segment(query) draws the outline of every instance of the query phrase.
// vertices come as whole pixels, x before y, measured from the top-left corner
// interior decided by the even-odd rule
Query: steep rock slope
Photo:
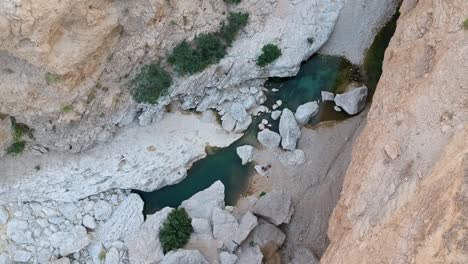
[[[468,45],[467,31],[460,26],[468,14],[468,2],[462,0],[440,1],[419,1],[407,0],[403,2],[396,32],[386,52],[383,72],[367,120],[367,125],[359,137],[353,150],[353,158],[346,174],[341,198],[333,213],[328,231],[331,243],[320,263],[466,263],[468,256],[467,248],[468,194],[467,178],[468,130]]]

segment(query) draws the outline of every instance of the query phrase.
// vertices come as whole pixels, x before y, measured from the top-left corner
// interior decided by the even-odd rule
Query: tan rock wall
[[[331,243],[320,263],[465,263],[468,259],[468,162],[468,60],[468,32],[460,26],[468,15],[468,2],[461,0],[439,1],[419,1],[405,0],[402,5],[396,32],[386,52],[382,77],[376,91],[367,120],[367,124],[353,149],[353,158],[346,174],[341,198],[333,213],[328,232]]]

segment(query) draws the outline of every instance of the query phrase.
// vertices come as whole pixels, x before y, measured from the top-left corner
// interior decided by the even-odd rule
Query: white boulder
[[[83,218],[82,222],[84,227],[94,230],[97,226],[95,219],[91,216],[92,215],[86,214]]]
[[[210,221],[204,218],[193,218],[191,222],[191,224],[193,228],[193,232],[197,234],[212,234],[211,224]]]
[[[251,233],[248,240],[250,241],[254,241],[257,246],[263,247],[269,244],[272,244],[278,247],[281,247],[285,240],[286,236],[279,228],[274,225],[264,221],[261,222]]]
[[[106,254],[104,264],[119,264],[119,254],[118,250],[114,247],[112,247]]]
[[[300,125],[304,125],[308,123],[311,117],[315,115],[319,112],[319,106],[317,102],[309,102],[307,103],[299,106],[296,111],[295,116],[296,120]]]
[[[271,117],[273,120],[277,120],[281,115],[282,111],[278,110],[274,110],[276,111],[272,111],[271,116]]]
[[[96,233],[98,239],[103,242],[109,242],[122,239],[131,234],[132,234],[139,229],[144,220],[143,213],[142,214],[144,204],[140,197],[136,194],[132,193],[118,206],[112,215],[105,223],[101,225],[97,228]]]
[[[220,264],[236,264],[236,262],[238,259],[238,257],[234,254],[229,253],[225,251],[224,251],[219,254]]]
[[[335,97],[335,104],[345,110],[348,114],[353,115],[358,113],[364,109],[366,105],[366,101],[368,92],[368,88],[365,86],[361,86],[350,91],[342,94],[337,94]]]
[[[320,262],[319,261],[315,255],[308,249],[303,247],[301,247],[295,250],[293,257],[290,262],[290,264],[317,264]]]
[[[322,101],[334,101],[334,97],[335,97],[333,93],[331,92],[325,91],[321,91],[321,95]]]
[[[282,164],[286,166],[297,166],[303,164],[305,161],[305,155],[303,151],[299,149],[295,149],[294,151],[285,151],[279,154],[279,159]]]
[[[211,219],[212,213],[213,208],[217,207],[224,208],[225,204],[224,199],[224,192],[225,188],[221,181],[217,181],[212,185],[206,189],[197,193],[187,200],[183,201],[181,205],[182,208],[185,208],[191,218],[200,218]]]
[[[100,200],[94,204],[94,215],[95,219],[100,220],[107,220],[111,216],[112,212],[113,209],[111,204],[105,201],[101,200]]]
[[[59,250],[60,255],[65,256],[72,253],[77,252],[89,245],[90,241],[86,229],[82,226],[75,226],[69,232],[64,231],[60,231],[52,234],[49,238],[50,243],[52,247],[60,249]]]
[[[270,222],[277,226],[284,223],[289,223],[289,222],[294,211],[291,196],[283,190],[274,190],[269,192],[258,199],[253,209],[253,213],[264,218]]]
[[[131,263],[147,264],[154,263],[158,263],[162,260],[164,256],[159,237],[159,231],[168,215],[173,209],[168,207],[166,207],[152,215],[148,216],[145,222],[141,226],[139,230],[129,236],[126,240],[126,245],[128,249],[129,257]]]
[[[263,255],[258,245],[253,246],[247,245],[242,247],[242,248],[238,253],[239,258],[237,263],[242,264],[262,264]]]
[[[202,254],[197,250],[190,250],[178,249],[180,250],[171,251],[167,254],[164,257],[161,263],[164,264],[209,264],[208,262]]]
[[[253,160],[254,153],[255,149],[253,146],[248,145],[244,145],[244,146],[237,147],[236,150],[237,155],[241,158],[242,162],[242,165],[244,165]]]
[[[264,146],[268,148],[275,148],[279,146],[281,140],[281,136],[279,134],[268,129],[265,129],[260,132],[259,132],[257,136],[257,140]]]
[[[301,132],[294,115],[288,108],[284,109],[280,119],[279,126],[279,131],[282,139],[281,144],[282,148],[286,150],[295,150],[297,142],[301,136]]]
[[[9,214],[5,207],[1,206],[0,207],[0,225],[3,225],[7,223],[9,216]]]

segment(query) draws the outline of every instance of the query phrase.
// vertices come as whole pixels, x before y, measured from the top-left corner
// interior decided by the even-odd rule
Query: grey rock
[[[191,222],[194,232],[194,233],[199,234],[212,234],[211,224],[210,221],[204,218],[193,218]]]
[[[103,224],[98,227],[96,231],[97,238],[104,243],[122,239],[138,230],[143,222],[144,218],[142,213],[143,209],[143,202],[140,197],[136,194],[130,194],[116,209],[110,218]]]
[[[283,111],[277,110],[273,111],[272,110],[271,117],[274,121],[275,120],[276,120],[281,116],[282,112]]]
[[[247,99],[242,102],[244,107],[245,107],[246,110],[249,110],[256,106],[256,100],[254,96],[248,96]]]
[[[241,250],[238,254],[239,258],[237,263],[242,264],[262,264],[263,255],[258,245],[252,247],[249,245],[245,246],[243,246]]]
[[[282,148],[286,150],[295,150],[297,142],[301,136],[301,132],[294,115],[289,109],[284,109],[280,119],[279,126],[279,131],[282,139],[281,144]]]
[[[62,257],[62,258],[54,260],[52,260],[46,263],[51,264],[70,264],[70,259],[66,257]]]
[[[237,155],[241,158],[242,164],[243,165],[247,164],[247,163],[252,161],[253,159],[255,148],[252,146],[248,145],[244,145],[244,146],[237,147],[236,150]]]
[[[87,214],[83,217],[83,225],[88,228],[94,230],[97,226],[95,219],[91,216],[91,215]]]
[[[164,264],[208,264],[208,262],[202,254],[197,250],[190,250],[178,249],[180,250],[171,251],[167,254],[164,257],[161,263]]]
[[[159,237],[159,232],[162,225],[168,215],[173,209],[168,207],[166,207],[152,215],[148,216],[145,222],[141,226],[139,230],[129,236],[126,241],[126,245],[128,248],[130,263],[148,264],[153,263],[158,263],[162,260],[164,256]]]
[[[11,263],[10,258],[6,253],[0,253],[0,264],[9,264]]]
[[[303,164],[305,161],[305,155],[303,151],[299,149],[295,149],[294,151],[286,151],[279,154],[279,159],[282,164],[286,166],[297,166]]]
[[[58,207],[58,208],[61,214],[67,219],[72,222],[78,221],[77,220],[77,218],[79,218],[80,211],[78,207],[73,203],[65,203]]]
[[[197,193],[187,200],[186,200],[181,203],[181,207],[185,208],[189,215],[193,218],[200,218],[211,219],[212,213],[213,208],[217,207],[224,208],[225,205],[224,200],[224,192],[225,188],[221,181],[217,181],[212,185],[206,189]]]
[[[102,258],[105,254],[105,250],[103,247],[102,243],[98,241],[92,241],[87,247],[86,249],[94,264],[95,263],[100,263],[102,262]]]
[[[112,247],[106,254],[105,260],[104,264],[119,264],[119,252],[116,248]]]
[[[7,223],[9,217],[9,213],[8,212],[4,206],[0,206],[0,225],[3,225]]]
[[[238,121],[236,124],[234,131],[235,132],[237,133],[242,132],[248,129],[248,128],[252,122],[252,118],[249,114],[243,121]]]
[[[275,244],[278,248],[281,247],[285,240],[286,236],[279,228],[274,225],[264,221],[254,228],[250,235],[248,239],[250,241],[254,241],[257,246],[263,247],[269,244]]]
[[[75,226],[72,230],[68,232],[62,231],[52,234],[49,238],[52,247],[59,249],[60,255],[65,256],[72,253],[76,252],[89,245],[90,241],[85,228],[82,226]]]
[[[365,108],[368,91],[368,88],[365,86],[361,86],[350,91],[342,94],[337,94],[335,97],[335,104],[345,110],[348,114],[353,115],[358,113]]]
[[[286,191],[282,190],[274,190],[270,192],[259,198],[254,207],[252,212],[257,215],[262,217],[277,226],[284,223],[289,223],[291,217],[294,211],[291,197]]]
[[[65,219],[61,217],[55,216],[51,216],[53,217],[49,217],[48,220],[51,223],[55,225],[59,225],[65,221]]]
[[[258,133],[257,138],[258,141],[264,146],[268,148],[275,148],[279,146],[281,140],[281,136],[279,134],[268,129],[266,129]]]
[[[236,121],[228,112],[221,117],[222,122],[222,126],[224,130],[229,131],[227,132],[233,131],[236,125]]]
[[[239,226],[236,232],[234,237],[234,241],[238,244],[240,244],[248,237],[252,230],[256,227],[258,223],[258,219],[250,212],[246,212],[240,221]]]
[[[321,95],[322,101],[334,101],[334,93],[326,91],[321,91]]]
[[[31,252],[24,250],[15,250],[12,255],[12,257],[13,261],[22,263],[26,263],[30,260],[32,256]]]
[[[309,102],[307,103],[299,106],[296,111],[295,116],[296,120],[300,125],[304,125],[308,123],[311,117],[315,115],[319,112],[319,106],[317,102]]]
[[[293,257],[290,262],[290,264],[317,264],[320,262],[319,261],[315,255],[308,249],[303,247],[299,247],[294,253]]]
[[[100,200],[94,204],[94,215],[95,219],[100,220],[107,220],[112,214],[112,205],[106,201]]]
[[[224,251],[219,254],[220,264],[235,264],[238,258],[235,254],[232,254],[225,251]]]
[[[14,219],[10,220],[7,225],[6,228],[6,233],[9,238],[13,241],[18,244],[30,244],[33,242],[32,233],[29,229],[29,224],[25,221],[14,218]]]
[[[230,114],[233,118],[235,120],[238,122],[242,122],[247,118],[248,114],[246,111],[245,107],[240,103],[233,103],[229,111]]]
[[[213,225],[213,236],[217,239],[221,240],[226,247],[232,252],[237,248],[237,244],[235,244],[233,240],[234,240],[236,232],[239,226],[236,218],[230,213],[217,207],[213,209],[212,219]]]

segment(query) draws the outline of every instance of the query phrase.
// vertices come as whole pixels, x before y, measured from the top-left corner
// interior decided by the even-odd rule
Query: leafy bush
[[[464,20],[463,24],[463,28],[466,30],[468,30],[468,18]]]
[[[187,213],[184,208],[179,208],[171,211],[167,218],[164,222],[159,234],[159,237],[164,253],[183,247],[188,241],[193,230],[191,223],[191,219]]]
[[[227,2],[233,4],[238,4],[243,0],[224,0]]]
[[[223,44],[221,39],[213,33],[207,34],[201,34],[195,38],[194,42],[195,42],[197,52],[201,58],[203,66],[205,67],[212,63],[216,63],[226,55],[226,46]]]
[[[46,83],[49,85],[62,81],[62,76],[54,73],[47,72],[45,75]]]
[[[73,107],[70,105],[66,105],[62,108],[62,112],[65,113],[69,113],[73,111]]]
[[[6,153],[11,155],[14,156],[21,154],[24,151],[26,143],[26,142],[22,140],[20,141],[12,143],[8,148],[7,147]]]
[[[172,83],[172,79],[168,73],[163,69],[159,66],[155,64],[151,64],[143,67],[138,75],[132,80],[131,85],[131,93],[133,97],[136,102],[141,103],[155,104],[160,96],[166,92]]]
[[[249,19],[249,15],[248,13],[238,12],[230,12],[227,18],[227,23],[223,21],[221,28],[220,33],[222,37],[226,42],[227,46],[231,46],[238,32],[247,25]]]
[[[258,57],[257,61],[257,65],[261,67],[263,67],[271,63],[280,57],[282,54],[281,50],[275,45],[273,44],[268,44],[262,47],[262,54]]]

